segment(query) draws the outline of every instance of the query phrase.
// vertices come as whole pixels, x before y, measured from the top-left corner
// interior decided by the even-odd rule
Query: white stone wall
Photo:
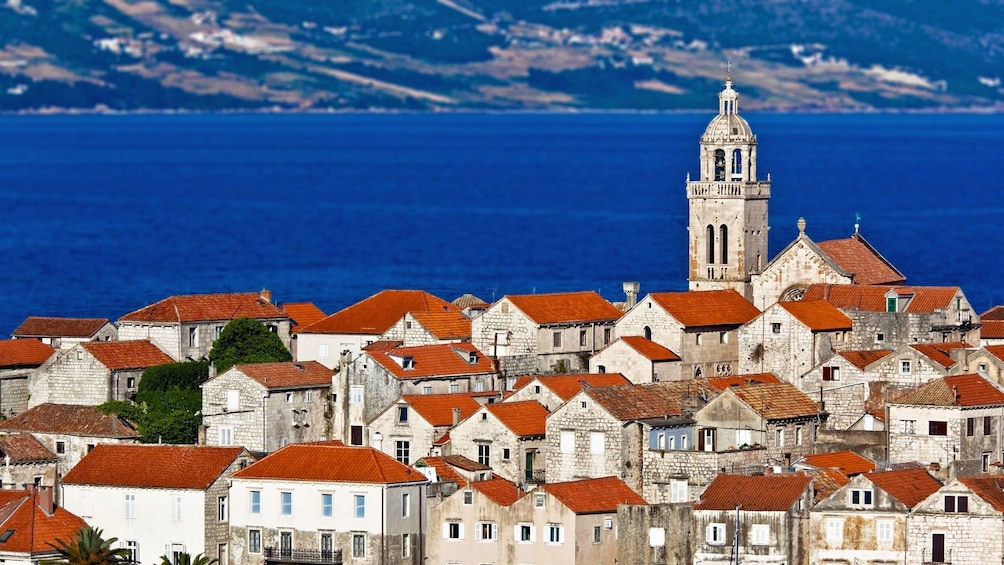
[[[912,347],[902,346],[886,357],[870,366],[869,370],[874,373],[876,379],[889,382],[901,387],[916,388],[933,380],[947,375],[948,371],[939,363],[934,362]],[[904,372],[901,368],[902,361],[910,361],[910,372]]]
[[[408,403],[400,402],[392,405],[370,422],[369,427],[371,438],[374,433],[379,432],[383,438],[380,446],[373,446],[393,458],[397,458],[397,442],[402,441],[409,442],[409,459],[403,463],[411,465],[423,457],[432,455],[432,444],[447,430],[434,427],[413,409]],[[398,413],[399,407],[409,410],[406,422],[401,422]]]
[[[113,399],[110,388],[111,372],[86,350],[78,344],[42,370],[32,374],[28,382],[29,391],[28,408],[48,402],[65,404],[98,405]]]
[[[961,363],[956,370],[952,371],[953,374],[975,373],[980,372],[989,380],[999,385],[1004,385],[1004,361],[983,349],[974,351],[966,352],[964,363]]]
[[[851,284],[850,278],[842,276],[814,251],[803,236],[799,236],[787,250],[777,257],[760,274],[752,276],[753,304],[762,310],[776,303],[783,294],[792,287],[806,288],[811,284],[823,283],[828,284]]]
[[[584,392],[580,392],[562,406],[552,411],[546,422],[546,448],[542,450],[546,457],[547,482],[559,482],[590,478],[600,478],[610,476],[624,477],[625,465],[636,466],[641,455],[641,446],[637,445],[631,458],[625,457],[626,444],[623,424],[598,405]],[[590,437],[594,433],[604,434],[604,454],[592,453]],[[574,447],[572,452],[562,453],[560,444],[562,432],[574,433]]]
[[[231,430],[232,445],[242,446],[251,451],[260,452],[266,451],[263,441],[262,406],[263,398],[267,396],[267,389],[256,381],[249,378],[235,368],[231,369],[202,384],[202,406],[203,424],[206,428],[206,445],[221,446],[221,428],[227,428]],[[228,390],[237,390],[239,402],[236,411],[227,406]]]
[[[698,451],[693,445],[687,450],[657,450],[647,449],[644,453],[642,497],[651,504],[667,504],[672,502],[672,481],[687,481],[688,501],[695,501],[715,476],[722,472],[733,474],[746,474],[763,471],[765,465],[769,463],[767,450],[763,448],[726,450],[710,452]]]
[[[1002,543],[1001,513],[975,495],[964,485],[956,481],[951,481],[916,507],[907,523],[907,563],[918,563],[931,562],[932,533],[944,534],[945,561],[957,565],[980,565],[999,561],[1004,550]],[[944,513],[944,495],[969,496],[967,513]]]
[[[486,407],[482,407],[469,417],[453,428],[450,433],[450,450],[452,455],[462,455],[473,461],[479,461],[479,445],[490,445],[488,464],[496,475],[517,483],[524,482],[525,455],[527,450],[543,450],[545,443],[544,438],[520,439],[491,413]],[[538,470],[544,468],[545,457],[538,455],[535,463]],[[509,456],[505,457],[507,449]]]
[[[865,414],[870,393],[874,386],[882,387],[886,384],[879,381],[875,373],[863,371],[840,355],[834,355],[800,377],[795,384],[805,393],[818,402],[821,395],[829,416],[826,423],[826,429],[846,430]],[[836,381],[823,381],[823,367],[837,367],[840,379]]]
[[[790,510],[786,512],[768,511],[741,511],[738,520],[739,559],[740,563],[771,564],[807,563],[809,555],[807,540],[808,508],[811,504],[811,497],[803,494],[801,511]],[[729,563],[737,523],[736,514],[734,510],[695,510],[692,531],[692,544],[695,564]],[[718,544],[708,543],[707,530],[711,523],[723,524],[725,529],[724,539],[726,543]],[[769,545],[753,544],[752,531],[754,525],[767,525]]]
[[[182,338],[178,324],[155,324],[126,321],[120,321],[118,331],[118,341],[149,340],[176,361],[184,360],[181,351]]]
[[[562,405],[564,401],[557,395],[537,380],[533,380],[527,385],[504,399],[503,402],[517,402],[531,400],[536,400],[547,408],[552,411]],[[539,392],[536,391],[539,387]]]
[[[406,313],[403,318],[390,327],[387,331],[382,334],[379,339],[381,340],[402,341],[404,346],[408,347],[412,346],[429,345],[437,343],[436,337],[419,324],[410,313]]]
[[[903,504],[868,481],[865,474],[851,478],[850,483],[836,490],[832,495],[816,504],[810,511],[810,563],[816,564],[849,559],[862,563],[904,563],[906,544],[906,522],[908,510]],[[870,490],[873,494],[871,507],[854,506],[850,502],[850,493],[852,489]],[[892,524],[892,539],[887,541],[878,539],[878,524],[881,520]],[[827,536],[826,523],[834,520],[841,524],[839,540],[829,540]]]
[[[631,336],[645,336],[645,327],[649,327],[651,331],[651,340],[666,347],[678,355],[682,357],[684,327],[673,318],[657,303],[650,296],[646,296],[616,322],[615,333],[616,337]]]
[[[528,317],[516,308],[507,298],[504,297],[472,320],[472,333],[471,340],[475,347],[486,355],[494,357],[518,356],[538,353],[538,329],[536,324]]]
[[[799,377],[813,368],[822,356],[828,356],[830,351],[830,337],[827,333],[817,348],[817,335],[782,307],[775,304],[769,307],[759,316],[739,328],[739,369],[737,374],[772,373],[783,381],[798,385]]]
[[[600,373],[599,367],[603,367],[605,373],[620,373],[633,383],[638,384],[651,383],[657,380],[655,372],[654,363],[640,354],[633,348],[623,341],[616,341],[591,357],[589,361],[589,373]],[[675,362],[675,366],[679,366],[680,362]],[[677,380],[667,378],[664,380]]]
[[[689,290],[734,289],[749,300],[752,296],[752,289],[748,283],[750,274],[764,267],[769,260],[767,242],[769,184],[764,197],[689,197]],[[714,262],[708,263],[706,244],[707,225],[713,226],[715,235]],[[725,264],[721,260],[721,250],[723,243],[720,236],[720,225],[727,226],[728,243],[728,256]],[[745,192],[752,194],[759,185],[755,183],[731,183],[743,185]],[[688,192],[694,192],[688,186]],[[730,183],[713,183],[723,185]]]
[[[6,369],[0,370],[0,414],[8,418],[14,416],[27,409],[29,397],[29,380],[32,374],[40,370],[40,368],[28,368],[24,369]]]
[[[341,353],[347,350],[350,360],[356,359],[361,353],[363,347],[378,340],[380,336],[376,334],[317,334],[300,332],[294,335],[296,356],[293,360],[301,362],[314,360],[331,370],[339,365]]]
[[[889,460],[891,464],[917,461],[923,464],[938,463],[944,470],[955,460],[964,424],[961,415],[961,410],[955,407],[925,406],[914,406],[891,403],[888,406],[889,419],[887,423],[889,442]],[[929,434],[929,425],[931,421],[947,421],[947,434],[943,436]]]

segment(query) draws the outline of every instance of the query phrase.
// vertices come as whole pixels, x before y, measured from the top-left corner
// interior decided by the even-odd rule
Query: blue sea
[[[422,288],[450,300],[468,291],[490,301],[505,294],[595,289],[611,300],[622,300],[621,281],[640,280],[643,293],[687,288],[686,175],[698,172],[698,140],[712,113],[695,114],[612,114],[12,115],[0,118],[0,335],[8,334],[28,315],[116,317],[172,294],[269,290],[278,302],[311,301],[330,313],[386,288]],[[849,236],[859,216],[862,234],[915,284],[961,285],[978,312],[1004,300],[1004,198],[1004,115],[871,114],[746,114],[759,140],[759,174],[772,176],[770,252],[776,254],[797,235],[796,220],[803,215],[815,241]]]

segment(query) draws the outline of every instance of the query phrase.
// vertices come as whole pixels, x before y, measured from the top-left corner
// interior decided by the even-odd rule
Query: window
[[[498,537],[498,525],[492,522],[480,522],[476,524],[476,539],[482,541],[497,541]]]
[[[136,378],[134,377],[128,377],[127,380],[126,384],[127,388],[131,390],[136,388]]]
[[[991,435],[991,416],[984,416],[983,421],[983,435]]]
[[[125,519],[133,519],[136,517],[135,512],[135,494],[125,494]]]
[[[894,313],[898,311],[898,297],[892,296],[894,297],[887,297],[886,312],[890,313]]]
[[[294,396],[292,392],[287,392],[285,395],[285,403],[289,404],[293,402]]]
[[[463,505],[468,506],[473,505],[473,491],[469,490],[465,490],[463,493]]]
[[[261,511],[261,507],[260,503],[261,499],[261,491],[250,491],[250,513],[255,514],[259,514]]]
[[[541,392],[541,386],[539,385],[534,385],[533,389],[533,393],[539,395]]]
[[[354,518],[365,518],[365,495],[353,495],[354,505]]]
[[[769,525],[765,524],[753,524],[751,531],[751,541],[752,545],[770,545],[770,532]]]
[[[502,460],[505,461],[509,461],[511,452],[510,448],[503,448],[502,453]]]
[[[671,450],[677,449],[675,443],[676,437],[674,436],[669,436],[668,439],[668,449]]]
[[[126,541],[124,546],[128,553],[128,561],[132,563],[139,563],[138,545],[138,541]]]
[[[947,435],[947,422],[943,421],[929,421],[929,430],[928,435],[945,436]]]
[[[352,554],[353,558],[364,558],[366,555],[366,538],[365,534],[359,533],[354,533],[352,536]]]
[[[491,446],[487,444],[478,444],[478,461],[480,464],[490,466],[490,456]]]
[[[650,340],[652,339],[652,331],[650,327],[646,325],[643,329],[643,335],[645,339]],[[651,307],[651,303],[649,303],[649,307]]]
[[[315,391],[311,390],[307,390],[306,392],[305,390],[305,395],[304,402],[309,403],[313,402],[315,398]]]
[[[451,521],[444,524],[444,538],[454,540],[459,540],[463,539],[463,523],[456,521]]]
[[[823,381],[840,381],[840,366],[830,366],[828,367],[823,367]]]
[[[728,264],[728,229],[726,225],[722,224],[719,229],[720,237],[720,258],[722,264]]]
[[[729,340],[728,332],[720,332],[719,337],[719,343],[722,344],[726,344],[730,341]]]
[[[784,428],[779,428],[775,430],[775,447],[782,447],[784,444]]]
[[[601,543],[601,527],[597,525],[593,527],[593,532],[592,539],[594,544]]]
[[[411,534],[405,532],[402,536],[402,557],[411,557]]]
[[[449,391],[452,395],[459,392],[459,384],[454,383],[450,383],[449,387]]]
[[[65,442],[63,441],[57,441],[56,444],[56,453],[59,454],[64,454],[65,452]]]
[[[706,228],[706,238],[707,264],[715,264],[715,231],[713,225],[708,225]],[[718,157],[718,153],[722,150],[717,150],[715,160],[716,168],[716,176],[715,180],[724,180],[724,178],[719,178]],[[722,157],[722,161],[724,162],[724,157]]]
[[[422,387],[422,394],[424,395],[428,395],[432,394],[432,387],[428,385],[426,385]]]
[[[583,347],[587,345],[587,331],[585,330],[580,330],[579,339],[579,345]]]
[[[516,542],[527,543],[532,543],[535,539],[533,524],[521,523],[514,526],[515,532],[514,538]]]
[[[260,554],[262,549],[261,542],[261,531],[258,529],[248,529],[248,552],[252,554]]]
[[[574,453],[574,431],[560,431],[560,452],[569,454]]]
[[[854,506],[865,507],[871,507],[873,504],[872,500],[873,495],[873,491],[869,489],[852,489],[850,492],[850,504]]]
[[[350,429],[350,444],[356,446],[362,445],[363,441],[363,427],[358,425],[352,425]]]
[[[234,412],[240,410],[240,390],[226,390],[226,401],[225,412]]]
[[[613,521],[612,517],[605,517],[604,520],[604,529],[609,530],[611,530],[613,526]]]
[[[795,445],[802,445],[802,427],[796,427],[795,430]]]
[[[561,346],[561,332],[553,332],[552,337],[553,343],[553,347],[558,348],[562,347]]]
[[[966,419],[966,436],[970,437],[974,435],[975,423],[975,419],[971,417]]]
[[[879,343],[883,343],[884,341],[884,333],[880,333],[882,332],[876,334],[876,339],[875,341]]]
[[[281,508],[281,514],[287,516],[292,515],[292,492],[280,492]]]
[[[329,532],[322,532],[320,535],[320,549],[322,560],[328,561],[332,561],[334,548],[333,547],[333,533]]]
[[[899,373],[902,375],[911,375],[911,360],[900,360],[899,367],[900,368]]]
[[[333,517],[333,495],[330,493],[322,493],[321,496],[322,516],[327,517]]]
[[[990,470],[990,460],[991,454],[988,452],[983,452],[981,455],[981,467],[983,473],[988,473]]]
[[[702,345],[703,339],[703,337],[701,333],[696,333],[695,336],[695,344],[699,346]]]
[[[545,494],[541,493],[534,493],[534,508],[544,508],[546,500]]]
[[[218,521],[223,522],[227,521],[228,517],[228,511],[227,496],[218,496]]]
[[[893,542],[893,520],[879,520],[875,523],[877,528],[876,537],[878,542]]]
[[[402,517],[410,517],[410,493],[403,493],[401,501],[402,509]]]
[[[182,522],[182,497],[179,495],[171,495],[171,517],[174,522]]]
[[[675,503],[682,502],[687,502],[689,498],[688,487],[688,482],[685,480],[670,480],[671,498],[671,502]]]
[[[771,329],[772,333],[776,334],[780,334],[781,332],[781,323],[775,322],[771,324]]]
[[[746,446],[750,446],[753,444],[752,435],[752,430],[748,429],[741,429],[736,431],[736,446],[739,447]]]
[[[841,543],[843,538],[843,520],[838,518],[826,518],[825,525],[826,539],[828,543]]]
[[[611,328],[606,328],[604,329],[603,338],[603,343],[605,344],[609,344],[611,340],[611,337],[612,333]]]
[[[189,327],[189,347],[198,347],[198,336],[197,327]]]
[[[360,386],[352,386],[350,389],[350,404],[363,404],[363,397],[364,387]]]
[[[564,543],[563,526],[559,524],[548,524],[547,528],[548,530],[548,543],[553,544],[559,544]]]
[[[410,441],[395,441],[395,456],[396,460],[406,465],[410,465]]]
[[[683,435],[680,439],[680,445],[681,443],[680,449],[683,450],[687,450],[688,448],[688,437],[687,435]]]
[[[902,420],[901,422],[902,426],[901,426],[903,434],[916,434],[916,420]]]
[[[601,432],[590,432],[590,453],[593,455],[603,455],[605,451],[605,434]]]
[[[219,429],[219,446],[233,446],[233,426],[221,426]]]
[[[944,511],[947,513],[968,513],[968,495],[946,495],[944,499]]]
[[[725,523],[712,523],[707,526],[706,531],[706,543],[714,545],[723,545],[725,542]]]

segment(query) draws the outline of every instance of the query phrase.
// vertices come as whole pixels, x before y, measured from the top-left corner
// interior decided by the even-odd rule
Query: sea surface
[[[386,288],[422,288],[449,300],[468,292],[489,301],[507,294],[593,289],[612,300],[622,300],[621,282],[636,279],[644,292],[687,288],[686,174],[698,172],[698,140],[713,112],[694,114],[625,113],[621,114],[40,115],[0,117],[0,336],[8,334],[28,315],[117,317],[172,294],[270,290],[277,302],[313,301],[329,314]],[[758,174],[772,177],[770,254],[777,254],[797,235],[796,220],[803,215],[815,241],[849,236],[858,217],[862,234],[915,285],[961,285],[978,312],[1004,301],[1004,115],[871,114],[745,114],[759,139]]]

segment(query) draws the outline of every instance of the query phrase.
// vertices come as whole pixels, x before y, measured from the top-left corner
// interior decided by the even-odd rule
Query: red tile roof
[[[327,316],[324,312],[311,302],[304,302],[302,303],[291,303],[283,304],[281,308],[284,313],[290,318],[293,323],[291,329],[291,333],[297,333],[303,328],[319,321]]]
[[[123,439],[139,438],[139,434],[131,423],[115,415],[103,413],[93,406],[86,406],[44,403],[36,406],[0,422],[0,431],[57,434],[91,437],[105,437]]]
[[[935,343],[931,344],[914,344],[910,346],[935,362],[947,369],[955,365],[956,361],[952,358],[950,353],[952,350],[972,347],[967,343]]]
[[[55,352],[53,348],[36,339],[22,338],[10,340],[0,340],[0,367],[5,368],[38,367],[50,358]]]
[[[367,351],[382,351],[394,349],[403,346],[404,342],[400,340],[378,340],[363,347],[362,350]]]
[[[777,384],[755,384],[729,388],[727,392],[732,392],[738,398],[763,417],[769,420],[797,418],[816,416],[819,412],[818,404],[804,393],[789,383]]]
[[[256,319],[282,319],[288,317],[284,312],[257,293],[227,293],[172,296],[143,308],[129,313],[119,318],[119,322],[143,322],[170,323],[216,321],[226,321],[241,317]]]
[[[117,487],[127,487],[206,490],[246,451],[241,447],[225,447],[147,444],[99,444],[63,477],[63,484],[95,485]]]
[[[903,312],[910,313],[932,313],[937,310],[948,308],[959,291],[959,287],[884,286],[839,285],[825,284],[814,284],[809,286],[804,295],[802,300],[825,300],[837,308],[877,312],[885,312],[887,308],[885,294],[891,290],[895,291],[900,297],[912,296]]]
[[[802,300],[791,302],[779,302],[778,304],[813,332],[844,330],[852,330],[852,321],[829,302],[822,300]]]
[[[389,350],[375,351],[366,351],[369,356],[398,379],[406,379],[483,374],[494,374],[494,367],[491,360],[476,349],[474,345],[468,342],[407,347],[400,347]],[[411,368],[404,368],[401,363],[406,358],[412,358]],[[469,360],[471,352],[476,354],[476,362],[472,364]]]
[[[991,308],[983,313],[979,315],[981,322],[988,320],[1004,320],[1004,306],[998,305]]]
[[[56,456],[30,433],[14,433],[0,436],[0,460],[5,456],[9,456],[12,463],[47,462],[56,460]]]
[[[834,452],[805,455],[800,463],[819,468],[835,468],[839,470],[844,474],[848,476],[852,476],[873,471],[876,467],[874,462],[858,454],[848,450]]]
[[[981,320],[981,339],[1004,339],[1004,320]]]
[[[406,465],[375,449],[368,447],[343,446],[314,444],[292,444],[235,473],[233,478],[266,479],[300,481],[388,484],[426,482],[424,475]]]
[[[723,474],[718,474],[708,486],[694,506],[694,510],[735,510],[737,505],[741,505],[741,511],[788,511],[806,490],[811,482],[811,477],[802,473],[795,474],[752,476]]]
[[[455,471],[454,466],[446,461],[444,457],[433,457],[432,456],[422,458],[416,463],[416,467],[420,467],[419,462],[435,469],[437,478],[439,482],[453,482],[457,484],[458,488],[462,488],[466,487],[468,483],[464,477]]]
[[[854,366],[863,371],[869,365],[879,360],[884,358],[893,352],[887,349],[880,349],[877,350],[843,351],[836,353],[843,357]]]
[[[425,329],[439,340],[456,339],[471,339],[471,319],[461,313],[455,312],[412,312],[412,317]]]
[[[782,382],[772,373],[760,373],[758,374],[748,374],[725,377],[711,377],[703,379],[706,384],[718,391],[722,391],[728,388],[743,386],[756,383],[763,384],[779,384]]]
[[[462,455],[448,455],[441,458],[447,463],[452,466],[463,470],[472,472],[477,471],[487,471],[492,470],[490,466],[472,460]]]
[[[619,373],[598,373],[592,374],[542,375],[535,376],[531,375],[518,377],[513,388],[514,392],[520,390],[531,383],[536,381],[556,395],[563,401],[567,401],[584,388],[586,384],[592,387],[598,387],[618,385],[627,385],[631,384],[629,380]]]
[[[1004,345],[995,345],[993,346],[985,346],[984,348],[987,352],[1001,360],[1004,361]]]
[[[738,326],[748,322],[760,314],[760,311],[734,290],[674,292],[651,293],[649,297],[663,308],[676,320],[686,327],[721,326]]]
[[[566,482],[545,484],[540,487],[553,496],[570,510],[578,515],[616,512],[618,506],[623,504],[638,505],[648,505],[646,501],[617,477],[606,477]]]
[[[941,488],[942,484],[928,473],[924,467],[912,468],[868,473],[864,476],[874,485],[905,505],[909,508],[913,508],[934,492]]]
[[[550,411],[534,399],[529,401],[505,402],[485,405],[485,409],[501,422],[507,428],[517,436],[522,438],[531,437],[541,437],[545,435],[546,429],[545,423]]]
[[[538,325],[579,322],[612,321],[621,317],[623,313],[594,291],[579,292],[525,295],[506,295],[506,299]]]
[[[0,525],[0,531],[12,531],[10,537],[0,543],[0,552],[20,554],[54,554],[55,550],[50,545],[59,540],[71,540],[79,529],[87,526],[84,520],[60,507],[55,507],[51,515],[47,515],[39,505],[41,494],[24,491],[6,491],[0,491],[0,513],[4,518]]]
[[[618,339],[631,347],[648,360],[657,362],[660,361],[676,361],[681,360],[679,356],[667,348],[641,336],[625,336]]]
[[[382,334],[402,318],[407,312],[460,312],[458,307],[427,292],[419,290],[384,290],[306,327],[301,329],[301,333],[326,334],[353,334],[376,335]]]
[[[697,381],[673,381],[639,385],[607,386],[586,389],[586,394],[615,418],[621,421],[627,421],[680,416],[682,409],[682,396],[687,395],[697,396],[703,394],[708,398],[714,397],[718,392]]]
[[[915,390],[907,393],[895,400],[894,404],[911,405],[954,406],[963,407],[1004,405],[1004,393],[996,386],[977,374],[964,374],[944,377],[928,382]]]
[[[451,426],[453,422],[453,409],[460,409],[460,420],[465,419],[479,409],[481,405],[471,394],[455,393],[453,394],[406,395],[401,398],[410,405],[412,409],[433,426]]]
[[[892,284],[901,284],[906,278],[857,233],[848,238],[820,242],[816,245],[828,255],[845,271],[854,274],[854,283],[861,285]]]
[[[819,502],[831,496],[837,490],[848,483],[850,479],[838,470],[834,468],[820,468],[818,469],[809,469],[802,471],[812,478],[814,494],[814,504]]]
[[[52,317],[41,317],[31,316],[24,321],[11,335],[18,338],[30,337],[62,337],[89,338],[110,321],[106,318],[74,318]]]
[[[999,475],[981,475],[979,476],[961,477],[957,478],[975,494],[988,503],[999,512],[1004,512],[1004,479]]]
[[[318,388],[331,385],[334,372],[315,361],[306,361],[304,362],[288,362],[245,364],[236,365],[231,370],[239,371],[268,389]]]
[[[493,476],[492,479],[470,483],[471,488],[483,494],[500,506],[510,506],[528,493],[519,488],[516,484],[501,477]]]
[[[474,308],[485,309],[491,305],[473,294],[467,293],[453,300],[451,303],[461,309]]]
[[[85,349],[103,365],[110,370],[143,369],[154,366],[174,362],[172,358],[150,342],[145,340],[135,341],[83,342],[79,345]]]

